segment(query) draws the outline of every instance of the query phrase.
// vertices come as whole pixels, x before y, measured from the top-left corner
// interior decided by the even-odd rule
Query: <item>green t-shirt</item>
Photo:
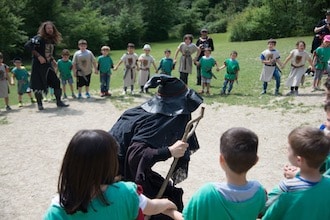
[[[255,220],[261,212],[265,205],[266,199],[266,195],[265,191],[263,187],[259,186],[257,190],[251,198],[245,201],[239,202],[235,202],[228,200],[218,191],[213,183],[208,183],[199,189],[192,197],[188,203],[185,207],[183,211],[183,215],[185,220],[240,220]]]
[[[113,62],[110,56],[104,56],[102,55],[98,57],[98,64],[100,73],[104,73],[111,74],[111,69],[113,66]]]
[[[283,192],[278,186],[270,192],[268,196],[268,200],[270,201],[274,200],[267,210],[265,214],[262,219],[265,220],[279,220],[277,219],[286,220],[298,219],[301,220],[311,220],[330,219],[330,178],[326,177],[322,177],[321,181],[314,186],[308,189],[287,192]]]
[[[67,80],[71,78],[72,78],[71,69],[72,71],[72,62],[71,60],[65,61],[64,61],[61,59],[59,59],[57,63],[59,72],[60,72],[60,76],[62,80]]]
[[[169,75],[171,75],[172,70],[173,68],[173,64],[174,66],[173,60],[172,58],[168,58],[164,57],[165,58],[162,58],[159,65],[158,70],[161,70],[161,73]]]
[[[230,80],[235,80],[237,76],[237,72],[240,70],[238,61],[237,60],[227,59],[226,59],[224,63],[226,66],[226,71],[227,71],[225,75],[225,79]]]
[[[212,77],[212,68],[216,63],[215,59],[214,58],[210,56],[210,57],[203,56],[199,61],[200,62],[201,72],[201,76],[207,78],[207,79],[211,79]]]
[[[47,220],[62,220],[66,219],[71,220],[89,220],[100,219],[123,220],[132,220],[137,218],[139,209],[139,200],[137,192],[137,187],[135,183],[129,182],[118,182],[109,186],[104,193],[107,200],[110,204],[109,206],[104,205],[98,198],[93,199],[90,206],[88,208],[88,212],[84,213],[80,211],[72,215],[68,215],[62,207],[57,202],[53,202],[42,219]]]
[[[315,50],[315,52],[317,57],[317,61],[315,67],[317,69],[322,70],[326,70],[328,65],[328,61],[330,60],[330,47],[325,47],[327,48],[321,47],[320,47]]]

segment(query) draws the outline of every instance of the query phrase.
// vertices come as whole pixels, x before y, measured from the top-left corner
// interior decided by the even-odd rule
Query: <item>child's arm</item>
[[[226,66],[224,63],[219,69],[219,71],[227,67]]]
[[[98,74],[98,65],[95,59],[93,59],[94,73],[97,74]]]
[[[220,71],[220,69],[217,61],[215,61],[216,71]]]
[[[283,69],[289,60],[292,58],[293,54],[294,53],[290,53],[289,55],[285,60],[282,66],[280,67]]]
[[[146,207],[142,210],[145,215],[155,215],[160,213],[169,214],[175,214],[170,210],[177,210],[177,208],[175,204],[169,200],[167,199],[148,199],[147,197],[147,202]]]
[[[175,65],[176,61],[178,54],[180,50],[180,48],[177,48],[176,53],[175,51],[174,62]]]
[[[115,71],[116,71],[123,61],[121,60],[115,65],[114,70]]]
[[[308,56],[307,61],[309,62],[311,69],[311,71],[315,71],[314,70],[313,62],[310,56]]]
[[[152,63],[154,67],[156,74],[158,71],[157,66],[156,66],[155,62]]]
[[[15,85],[15,75],[16,74],[12,73],[10,79],[10,85]]]
[[[178,211],[173,209],[169,209],[161,213],[168,216],[175,220],[182,220],[184,219],[182,215],[183,214]]]

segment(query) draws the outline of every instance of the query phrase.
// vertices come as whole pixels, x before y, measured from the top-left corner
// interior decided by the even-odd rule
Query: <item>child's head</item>
[[[306,45],[304,41],[301,40],[296,43],[296,48],[301,51],[304,51],[306,47]]]
[[[276,45],[276,40],[271,38],[271,39],[268,40],[268,47],[269,49],[273,49]]]
[[[236,59],[238,55],[237,51],[232,51],[230,55],[230,58],[234,60],[235,59]]]
[[[102,46],[101,48],[101,52],[103,56],[107,56],[108,55],[110,51],[110,47],[108,46]]]
[[[68,49],[63,49],[61,54],[62,60],[67,61],[69,59],[70,55],[70,53]]]
[[[133,53],[135,49],[135,45],[132,43],[128,43],[127,48],[128,53]]]
[[[208,57],[210,56],[212,51],[211,48],[204,48],[204,54],[207,58]]]
[[[292,165],[297,166],[301,168],[303,163],[310,168],[317,169],[320,167],[325,160],[329,152],[330,142],[330,138],[325,135],[323,131],[319,130],[318,128],[308,127],[298,127],[291,131],[288,137],[288,142],[289,146],[288,151],[288,159]]]
[[[171,54],[171,50],[170,49],[166,49],[164,52],[166,58],[169,58]]]
[[[21,68],[22,63],[22,59],[19,57],[15,57],[13,60],[13,64],[14,64],[16,68]]]
[[[183,40],[186,44],[191,44],[193,40],[193,35],[189,34],[185,34],[187,35],[184,35]]]
[[[72,138],[67,148],[63,161],[60,173],[58,185],[58,191],[60,195],[60,201],[67,213],[72,214],[79,210],[85,212],[92,198],[98,196],[102,202],[108,205],[108,201],[106,201],[100,189],[101,185],[108,185],[114,183],[116,175],[117,175],[119,166],[117,158],[117,153],[118,145],[114,138],[107,132],[100,130],[80,130]]]
[[[145,44],[143,48],[143,49],[145,53],[145,54],[149,54],[151,50],[151,46],[149,44]]]
[[[258,160],[257,152],[258,148],[258,138],[256,134],[250,130],[242,127],[235,127],[228,130],[221,136],[220,143],[220,157],[224,157],[223,158],[229,169],[238,174],[246,173],[253,165],[255,165]]]
[[[83,39],[81,39],[78,41],[78,45],[79,49],[83,51],[86,50],[87,46],[87,41]]]

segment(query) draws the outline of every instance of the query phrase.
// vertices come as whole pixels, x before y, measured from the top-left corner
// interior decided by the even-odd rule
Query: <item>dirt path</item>
[[[60,164],[68,143],[73,135],[80,129],[100,129],[109,130],[121,114],[123,109],[119,110],[113,99],[94,98],[90,100],[77,101],[69,100],[70,107],[63,109],[56,108],[54,103],[46,103],[44,112],[38,112],[35,106],[29,106],[19,109],[14,106],[14,110],[8,113],[0,112],[0,130],[1,134],[0,145],[1,149],[0,160],[0,200],[1,204],[0,213],[0,219],[40,219],[50,203],[52,196],[56,193],[57,181]],[[287,163],[286,154],[286,138],[288,134],[294,127],[304,125],[318,126],[324,118],[322,106],[323,97],[321,93],[314,95],[304,95],[294,98],[294,103],[303,103],[308,106],[307,111],[299,109],[299,105],[294,109],[289,110],[277,109],[264,109],[240,106],[206,105],[205,118],[200,122],[197,133],[201,147],[191,158],[188,179],[178,185],[184,188],[184,202],[205,182],[224,180],[225,176],[218,166],[219,144],[220,135],[229,128],[235,126],[243,126],[251,129],[257,133],[260,141],[259,152],[259,162],[249,173],[249,178],[259,180],[269,191],[282,177],[282,166]],[[165,163],[159,164],[154,168],[164,174],[167,172],[171,160]],[[148,97],[136,99],[130,106],[136,106]]]

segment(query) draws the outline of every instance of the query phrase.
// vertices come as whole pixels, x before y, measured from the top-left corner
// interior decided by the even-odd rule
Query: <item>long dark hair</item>
[[[45,21],[39,26],[38,33],[41,37],[52,41],[56,44],[61,42],[62,38],[62,36],[60,32],[57,29],[53,22],[49,21]],[[53,28],[53,34],[52,36],[48,35],[46,31],[46,27],[47,25],[51,25]]]
[[[107,132],[100,130],[80,130],[74,135],[69,144],[64,157],[58,181],[58,190],[60,198],[60,204],[68,214],[73,214],[78,211],[87,212],[88,206],[90,202],[94,197],[98,197],[105,205],[109,205],[100,188],[102,184],[110,185],[115,182],[119,166],[117,156],[118,145],[114,138]]]

